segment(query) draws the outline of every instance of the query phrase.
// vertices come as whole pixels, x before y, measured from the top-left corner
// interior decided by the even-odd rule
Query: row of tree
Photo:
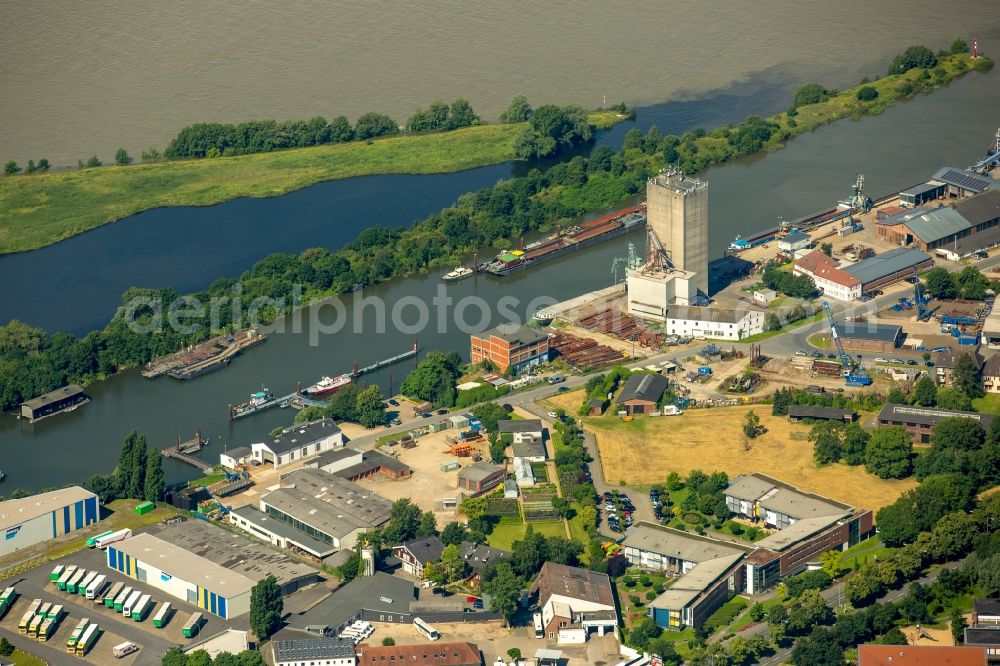
[[[762,275],[762,281],[766,287],[779,293],[798,298],[810,299],[816,296],[818,292],[812,278],[807,275],[794,275],[791,271],[783,270],[777,265],[768,265]]]
[[[111,475],[95,475],[82,482],[83,487],[99,496],[101,503],[105,504],[115,499],[124,498],[153,501],[161,501],[165,488],[165,479],[162,467],[162,456],[159,449],[149,447],[146,437],[134,429],[124,438],[120,453],[118,465]]]
[[[294,423],[304,423],[326,418],[338,421],[345,421],[359,424],[366,428],[373,428],[386,423],[388,416],[386,411],[385,400],[378,385],[373,385],[363,388],[352,382],[334,393],[325,406],[313,405],[300,410],[295,416]]]
[[[259,651],[248,649],[236,655],[228,652],[220,652],[214,657],[202,648],[187,654],[179,647],[172,647],[164,654],[161,662],[162,666],[265,666],[266,662]]]
[[[971,300],[983,300],[986,295],[986,291],[991,288],[991,281],[974,266],[966,266],[960,271],[954,274],[941,267],[934,268],[926,272],[922,277],[926,290],[937,299],[954,299],[959,298]]]

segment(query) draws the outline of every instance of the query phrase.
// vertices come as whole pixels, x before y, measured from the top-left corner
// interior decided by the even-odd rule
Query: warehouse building
[[[412,475],[412,470],[409,466],[394,458],[377,451],[367,451],[363,452],[349,447],[344,447],[323,452],[313,460],[305,464],[305,467],[314,468],[333,474],[350,481],[359,481],[379,474],[394,479],[406,478]]]
[[[86,403],[90,400],[79,385],[71,384],[26,401],[20,407],[20,417],[28,419],[32,423],[49,416],[74,409]]]
[[[954,244],[958,240],[977,232],[965,217],[952,207],[941,206],[936,208],[921,207],[877,221],[877,236],[881,239],[903,246],[913,245],[926,252]]]
[[[943,418],[959,417],[973,419],[980,423],[983,429],[988,432],[994,417],[992,414],[933,408],[925,408],[907,405],[885,404],[880,411],[877,418],[877,428],[899,426],[908,431],[915,443],[930,443],[934,425]]]
[[[940,182],[945,185],[944,197],[961,199],[981,193],[996,187],[996,182],[988,176],[984,176],[968,170],[945,166],[933,175],[932,180]]]
[[[858,415],[854,410],[820,406],[792,404],[788,408],[788,416],[791,421],[799,421],[806,419],[834,421],[838,421],[844,423],[852,423],[857,419]],[[838,376],[839,370],[842,366],[838,362]]]
[[[314,638],[272,641],[272,654],[274,666],[354,666],[357,662],[354,641],[323,637]]]
[[[849,273],[861,282],[861,293],[866,294],[888,286],[915,275],[919,272],[932,267],[934,263],[932,258],[917,248],[897,248],[874,256],[844,268]]]
[[[331,545],[337,550],[354,548],[360,534],[377,528],[388,522],[391,502],[342,477],[318,469],[302,468],[282,477],[282,487],[260,497],[260,511],[270,517],[282,522],[318,541]],[[274,532],[274,539],[281,536]]]
[[[837,333],[845,349],[854,351],[891,352],[901,346],[904,335],[902,327],[897,325],[883,324],[871,322],[843,322],[837,325]]]
[[[913,208],[924,204],[944,196],[947,186],[941,181],[932,180],[925,183],[907,189],[900,192],[899,197],[899,202],[900,206]]]
[[[109,546],[105,554],[108,567],[225,619],[231,619],[249,612],[251,588],[260,580],[274,574],[284,595],[320,580],[316,570],[245,538],[199,520],[190,520],[159,530],[156,534],[145,532]]]
[[[550,351],[548,335],[515,323],[506,323],[480,334],[471,334],[471,362],[475,364],[487,360],[491,361],[502,373],[506,373],[512,365],[517,373],[548,361]]]
[[[460,469],[457,476],[458,488],[472,495],[478,495],[488,491],[500,485],[507,477],[507,471],[505,467],[484,462],[477,462]]]
[[[636,414],[651,413],[656,410],[657,404],[669,385],[668,379],[661,374],[653,373],[634,373],[629,376],[616,402],[630,414]]]
[[[19,499],[13,499],[0,502],[0,552],[0,556],[7,555],[82,528],[100,521],[100,507],[97,495],[78,486],[72,486],[60,490],[42,493]]]
[[[339,588],[303,613],[294,614],[287,620],[291,627],[319,635],[336,636],[356,620],[372,622],[411,624],[414,617],[410,608],[417,598],[417,591],[412,582],[380,571],[370,576],[360,576]]]
[[[411,666],[482,666],[483,656],[476,644],[465,642],[454,642],[452,643],[441,643],[410,645],[375,645],[363,644],[357,647],[357,662],[359,666],[383,666],[387,664],[395,664]]]
[[[764,331],[764,312],[755,308],[740,309],[687,306],[671,306],[667,310],[665,332],[671,335],[694,338],[711,338],[737,341]]]
[[[271,517],[251,504],[234,509],[229,515],[229,523],[277,547],[299,552],[321,560],[337,552],[337,548],[331,544],[319,540],[283,521]]]
[[[851,301],[861,297],[861,281],[843,269],[838,267],[838,262],[819,250],[814,251],[796,260],[793,269],[793,275],[806,275],[812,278],[817,288],[825,297],[832,298],[842,301]]]
[[[260,463],[270,463],[279,468],[301,459],[344,445],[343,434],[338,426],[330,419],[324,418],[313,422],[295,425],[285,429],[278,435],[264,442],[251,444],[252,458]]]

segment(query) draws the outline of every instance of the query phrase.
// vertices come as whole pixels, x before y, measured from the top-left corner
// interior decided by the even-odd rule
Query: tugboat
[[[320,381],[313,385],[303,390],[303,393],[311,397],[317,397],[330,394],[350,384],[354,380],[350,374],[343,374],[333,378],[326,376],[322,377]]]
[[[460,265],[453,270],[443,275],[441,280],[448,281],[457,281],[465,278],[473,274],[474,271],[470,268]]]

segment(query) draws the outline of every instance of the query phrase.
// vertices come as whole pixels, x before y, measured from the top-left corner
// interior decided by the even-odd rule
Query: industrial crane
[[[838,356],[844,368],[843,375],[848,386],[867,386],[871,385],[873,381],[859,361],[855,367],[852,363],[852,357],[847,354],[839,338],[836,328],[831,308],[827,302],[823,301],[823,307],[827,315],[831,332],[831,336],[837,349]]]
[[[932,313],[925,306],[927,300],[923,295],[921,290],[919,278],[918,279],[915,274],[914,289],[915,304],[917,309],[917,320],[921,322],[927,321],[931,317]]]

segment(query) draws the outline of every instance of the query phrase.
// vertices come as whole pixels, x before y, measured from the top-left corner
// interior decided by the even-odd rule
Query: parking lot
[[[126,666],[159,665],[164,652],[174,646],[182,646],[221,631],[230,625],[219,617],[203,612],[204,620],[198,635],[191,639],[183,638],[182,627],[192,613],[201,609],[145,584],[141,583],[107,567],[103,550],[94,549],[81,551],[62,559],[31,570],[15,578],[0,582],[0,587],[15,586],[19,598],[0,622],[0,633],[18,647],[41,657],[51,664],[77,664],[84,662],[95,664],[117,663]],[[134,589],[150,594],[154,604],[143,622],[136,622],[79,595],[59,590],[48,578],[56,564],[71,565],[106,575],[110,584],[121,581]],[[64,614],[54,635],[43,644],[17,632],[19,620],[35,598],[63,606]],[[85,658],[66,653],[66,642],[76,624],[84,617],[100,625],[101,635]],[[153,611],[164,601],[168,601],[175,610],[167,625],[160,630],[152,626]],[[139,646],[139,652],[119,660],[112,658],[112,646],[129,640]]]

